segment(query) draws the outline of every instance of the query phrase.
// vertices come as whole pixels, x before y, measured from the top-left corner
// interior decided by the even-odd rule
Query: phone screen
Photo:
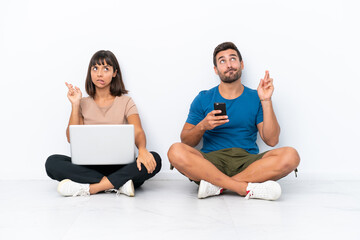
[[[214,102],[214,110],[221,110],[222,112],[218,114],[215,114],[215,116],[220,116],[227,115],[226,110],[226,104],[224,103],[220,103],[216,102],[215,104]]]

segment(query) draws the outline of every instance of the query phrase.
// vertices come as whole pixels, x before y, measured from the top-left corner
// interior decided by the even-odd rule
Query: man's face
[[[228,49],[217,53],[216,58],[215,56],[217,65],[214,69],[216,74],[220,77],[221,81],[225,83],[231,83],[241,78],[243,66],[243,62],[242,61],[240,62],[238,55],[236,51],[232,49]]]

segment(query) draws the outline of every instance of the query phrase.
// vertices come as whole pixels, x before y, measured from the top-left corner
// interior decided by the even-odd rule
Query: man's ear
[[[244,69],[244,65],[243,61],[240,62],[241,68],[242,71]]]
[[[218,67],[214,66],[214,70],[217,75],[219,75],[218,72],[217,68]]]

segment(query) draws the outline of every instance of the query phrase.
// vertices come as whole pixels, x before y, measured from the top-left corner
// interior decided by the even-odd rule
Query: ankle
[[[98,188],[95,186],[98,184],[90,184],[89,189],[90,195],[91,195],[95,194],[99,192]]]
[[[241,196],[246,196],[247,194],[247,189],[248,183],[246,182],[240,182],[238,186],[238,189],[237,193]]]

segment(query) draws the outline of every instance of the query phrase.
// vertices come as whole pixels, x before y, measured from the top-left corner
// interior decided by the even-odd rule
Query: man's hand
[[[270,77],[268,69],[265,73],[265,75],[264,79],[261,79],[259,85],[257,89],[258,95],[261,101],[262,100],[271,100],[272,95],[274,90],[273,81],[272,77],[271,79]]]
[[[209,112],[205,118],[200,122],[202,130],[211,130],[218,126],[222,125],[228,122],[229,122],[228,116],[227,115],[219,116],[215,116],[215,114],[217,114],[221,113],[221,110],[214,110],[210,112]]]
[[[156,162],[152,154],[146,149],[139,149],[139,154],[137,160],[136,160],[139,171],[141,171],[141,164],[142,164],[146,167],[148,174],[152,174],[156,167]]]

